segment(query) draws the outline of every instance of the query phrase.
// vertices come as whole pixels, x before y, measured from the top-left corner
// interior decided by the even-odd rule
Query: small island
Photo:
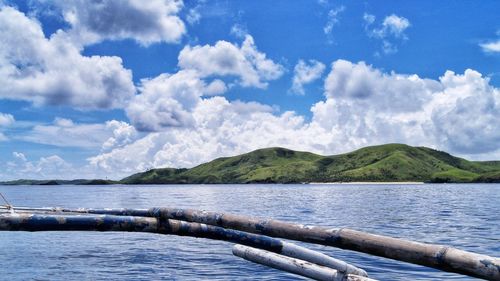
[[[135,174],[118,181],[93,179],[65,180],[20,180],[0,182],[4,185],[51,185],[64,184],[87,185],[120,184],[236,184],[259,183],[309,183],[388,182],[462,183],[500,183],[500,161],[469,161],[465,159],[453,156],[448,153],[425,147],[415,147],[402,144],[386,144],[384,145],[365,147],[349,153],[330,156],[323,156],[308,152],[296,151],[279,147],[260,149],[240,155],[229,157],[222,157],[189,169],[183,168],[165,168],[153,169],[140,173]]]

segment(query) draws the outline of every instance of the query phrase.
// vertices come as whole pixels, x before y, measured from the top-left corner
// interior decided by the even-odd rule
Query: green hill
[[[86,179],[64,180],[38,180],[22,179],[19,180],[6,181],[0,182],[0,185],[101,185],[116,184],[120,182],[110,180],[94,179]]]
[[[413,147],[402,144],[387,144],[385,145],[367,147],[349,153],[331,156],[323,156],[307,152],[295,151],[283,148],[267,148],[236,156],[220,158],[214,160],[189,169],[175,169],[171,168],[155,169],[133,175],[123,179],[120,183],[129,184],[193,183],[285,183],[358,181],[379,182],[417,181],[432,182],[500,182],[500,161],[478,162],[470,161],[453,156],[447,153],[424,147]]]
[[[189,184],[210,183],[291,183],[330,182],[353,182],[357,181],[372,182],[397,182],[410,181],[443,183],[462,182],[500,183],[500,161],[471,161],[453,156],[448,153],[424,147],[414,147],[402,144],[387,144],[385,145],[367,147],[348,153],[330,156],[323,156],[307,152],[295,151],[283,148],[271,148],[261,149],[237,156],[219,158],[189,169],[161,168],[135,174],[125,178],[120,181],[79,179],[75,180],[19,180],[0,183],[6,185],[47,185],[70,184],[80,185],[105,184],[171,184],[184,183]]]

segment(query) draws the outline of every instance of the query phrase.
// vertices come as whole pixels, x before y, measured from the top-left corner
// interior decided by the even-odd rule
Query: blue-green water
[[[186,185],[140,186],[0,186],[0,191],[16,206],[113,207],[145,208],[159,206],[202,209],[273,218],[295,222],[333,227],[344,227],[424,242],[446,244],[462,249],[500,257],[500,184],[464,184],[430,185]],[[0,280],[304,280],[299,277],[251,263],[233,256],[230,243],[192,238],[136,233],[58,232],[0,232]],[[471,278],[349,251],[313,245],[307,246],[357,265],[368,271],[371,277],[381,280],[436,280],[449,279],[472,280]]]

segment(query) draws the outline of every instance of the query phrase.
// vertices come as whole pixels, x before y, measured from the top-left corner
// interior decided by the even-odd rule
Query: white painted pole
[[[282,242],[283,246],[280,254],[290,257],[295,258],[313,263],[319,265],[328,267],[337,270],[341,273],[346,274],[352,274],[361,276],[366,277],[368,276],[367,272],[362,269],[358,268],[343,261],[338,259],[333,258],[325,254],[302,247],[291,243],[286,242]]]
[[[306,277],[316,280],[327,281],[343,281],[347,280],[352,281],[371,281],[375,280],[363,276],[359,276],[351,274],[345,274],[333,269],[308,262],[302,260],[281,255],[267,251],[237,244],[234,246],[232,251],[234,255],[250,261],[277,269]]]

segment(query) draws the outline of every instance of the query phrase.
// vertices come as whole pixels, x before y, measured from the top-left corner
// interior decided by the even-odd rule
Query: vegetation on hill
[[[424,147],[414,147],[402,144],[388,144],[376,146],[367,147],[348,153],[330,156],[323,156],[307,152],[295,151],[283,148],[271,148],[261,149],[237,156],[219,158],[189,169],[161,168],[135,174],[118,181],[102,180],[19,180],[0,183],[12,185],[47,185],[70,184],[80,185],[105,184],[193,184],[208,183],[212,184],[227,183],[300,183],[323,182],[351,182],[355,181],[374,182],[396,182],[411,181],[445,183],[465,183],[469,182],[500,183],[500,161],[470,161],[456,157],[444,152]]]
[[[128,184],[192,183],[297,183],[320,182],[347,182],[356,181],[379,182],[415,181],[434,182],[500,182],[500,162],[496,161],[484,162],[475,162],[456,157],[444,152],[424,147],[413,147],[402,144],[387,144],[378,146],[367,147],[345,154],[330,156],[323,156],[307,152],[302,152],[281,148],[267,148],[236,156],[220,158],[214,160],[189,169],[175,169],[171,168],[155,169],[142,173],[135,174],[122,180],[121,183]]]
[[[110,180],[94,179],[87,179],[65,180],[35,180],[25,179],[16,180],[0,182],[0,185],[97,185],[116,184],[120,182]]]

